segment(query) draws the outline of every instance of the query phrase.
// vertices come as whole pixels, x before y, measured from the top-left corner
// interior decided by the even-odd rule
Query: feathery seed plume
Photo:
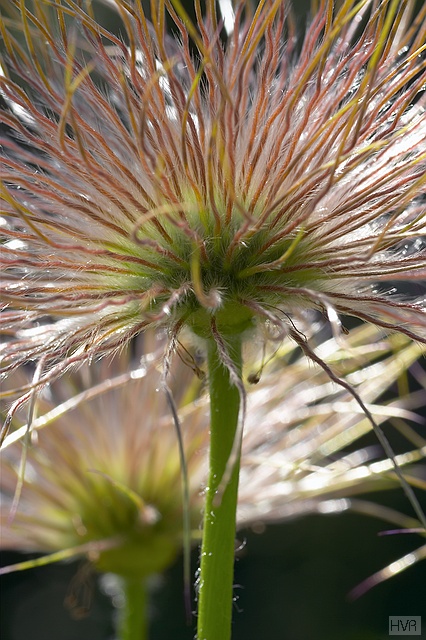
[[[319,309],[337,326],[339,314],[348,314],[426,342],[426,315],[424,299],[403,293],[395,282],[420,281],[426,277],[424,188],[426,183],[425,52],[426,6],[413,18],[414,1],[321,2],[299,46],[290,5],[286,0],[262,0],[255,11],[247,0],[238,0],[222,21],[212,0],[207,3],[204,17],[199,0],[195,0],[196,25],[191,22],[179,0],[152,0],[150,23],[139,2],[109,0],[121,21],[120,38],[107,30],[94,16],[91,2],[36,0],[29,2],[13,0],[2,25],[5,56],[0,92],[5,107],[0,111],[2,155],[1,292],[2,370],[4,374],[30,361],[40,363],[33,385],[40,387],[74,365],[115,350],[147,327],[165,327],[175,336],[184,324],[199,335],[217,340],[267,324],[272,330],[297,335],[298,315],[307,309]],[[174,37],[165,34],[166,16],[174,23]]]

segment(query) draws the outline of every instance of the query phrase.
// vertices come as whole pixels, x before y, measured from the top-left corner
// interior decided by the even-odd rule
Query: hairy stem
[[[147,640],[148,636],[147,611],[146,603],[147,597],[146,584],[145,580],[136,578],[124,578],[123,583],[124,603],[119,624],[119,640]]]
[[[230,479],[218,501],[217,490],[224,474],[237,431],[240,401],[238,388],[231,383],[229,370],[223,364],[215,341],[210,340],[208,351],[208,362],[210,393],[210,413],[211,417],[210,430],[210,466],[208,484],[206,491],[198,598],[198,640],[229,640],[231,633],[233,590],[234,553],[239,470],[239,455],[234,466]],[[238,372],[241,368],[241,336],[232,336],[226,343],[230,359]]]

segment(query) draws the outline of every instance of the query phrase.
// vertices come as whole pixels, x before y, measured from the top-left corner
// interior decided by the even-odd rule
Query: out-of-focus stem
[[[145,580],[139,579],[125,578],[123,582],[124,604],[119,625],[119,640],[148,640],[147,604],[147,593]]]

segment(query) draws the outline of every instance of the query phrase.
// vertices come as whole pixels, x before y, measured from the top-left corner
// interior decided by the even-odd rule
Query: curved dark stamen
[[[385,453],[391,461],[394,467],[395,473],[399,480],[402,488],[425,531],[426,531],[426,517],[412,488],[404,477],[396,460],[395,455],[383,431],[354,388],[347,382],[335,374],[332,370],[310,347],[306,339],[293,329],[289,329],[289,335],[302,350],[305,355],[321,367],[333,382],[346,389],[355,400],[371,424],[376,435]]]
[[[171,359],[173,354],[177,348],[177,336],[182,324],[178,323],[174,328],[173,332],[169,341],[164,359],[161,385],[166,397],[167,402],[173,419],[177,439],[181,469],[183,518],[183,559],[184,581],[184,598],[187,624],[190,625],[192,621],[191,600],[191,559],[190,555],[191,547],[191,530],[190,501],[188,471],[181,426],[177,409],[172,393],[166,381],[170,368]]]

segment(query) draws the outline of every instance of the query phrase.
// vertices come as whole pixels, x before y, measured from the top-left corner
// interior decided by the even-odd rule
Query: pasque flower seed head
[[[322,311],[335,323],[340,314],[350,314],[425,342],[426,318],[424,300],[399,293],[394,282],[422,280],[426,275],[424,187],[426,183],[425,53],[425,9],[413,20],[414,1],[321,2],[301,42],[297,40],[289,1],[261,1],[254,12],[247,0],[238,0],[223,24],[213,1],[207,2],[205,16],[195,1],[196,24],[192,23],[179,1],[152,1],[150,23],[139,2],[110,1],[121,21],[120,38],[107,30],[93,15],[91,2],[36,0],[28,3],[10,2],[10,17],[2,22],[5,58],[1,80],[2,112],[2,298],[1,329],[6,338],[1,352],[4,373],[29,361],[40,362],[34,384],[41,386],[73,365],[114,350],[147,327],[165,327],[174,335],[185,325],[204,338],[244,332],[266,323],[282,332],[297,330],[298,314],[309,308]],[[165,35],[166,17],[173,23],[174,36]]]

